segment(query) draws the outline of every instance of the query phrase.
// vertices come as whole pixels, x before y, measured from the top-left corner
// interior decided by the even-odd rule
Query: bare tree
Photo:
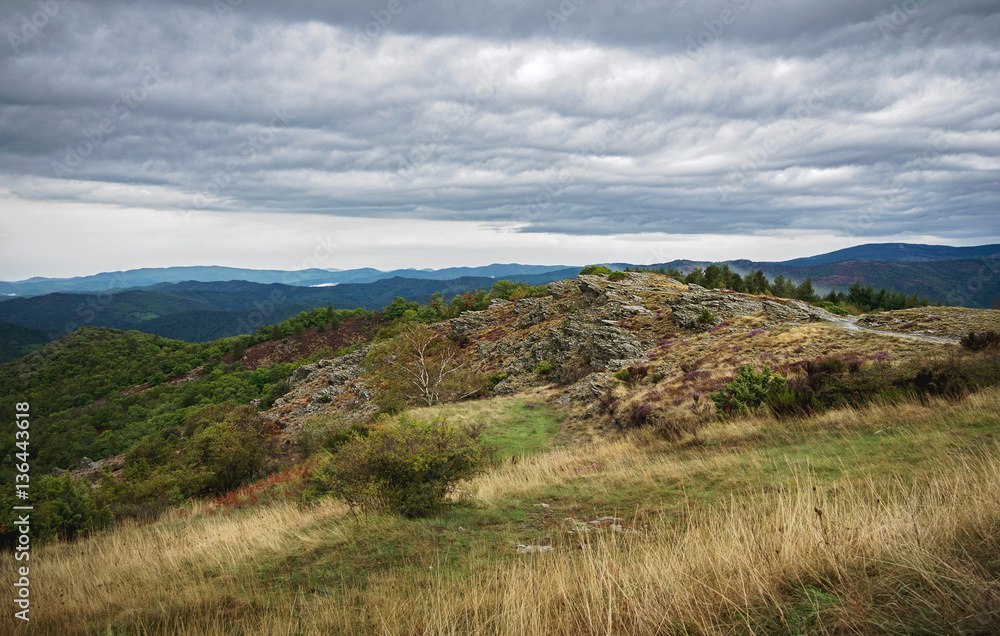
[[[441,337],[428,326],[421,324],[411,324],[405,326],[395,338],[373,348],[366,361],[368,368],[388,383],[387,392],[390,398],[396,394],[404,400],[428,405],[456,401],[474,395],[483,389],[483,380],[469,369],[468,357],[457,344]]]

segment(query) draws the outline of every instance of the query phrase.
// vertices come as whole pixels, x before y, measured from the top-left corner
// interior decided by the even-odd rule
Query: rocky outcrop
[[[688,292],[680,292],[673,298],[666,301],[672,311],[673,322],[679,328],[699,331],[713,327],[721,322],[740,316],[750,316],[759,314],[783,321],[798,321],[805,322],[823,320],[829,320],[832,316],[829,312],[800,301],[751,296],[730,292],[699,290]],[[700,318],[706,308],[713,317],[711,321],[703,322]]]

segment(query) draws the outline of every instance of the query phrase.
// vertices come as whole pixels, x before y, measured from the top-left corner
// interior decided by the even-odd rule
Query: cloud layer
[[[257,3],[239,0],[151,2],[5,2],[0,31],[0,183],[4,216],[33,204],[77,204],[79,223],[95,208],[141,217],[170,212],[180,220],[170,232],[182,237],[197,215],[284,214],[418,221],[462,222],[497,232],[555,236],[803,234],[864,242],[873,237],[931,237],[954,243],[985,242],[1000,235],[1000,5],[994,1],[850,1],[827,3],[754,0],[672,2],[387,0],[334,7],[325,2]]]

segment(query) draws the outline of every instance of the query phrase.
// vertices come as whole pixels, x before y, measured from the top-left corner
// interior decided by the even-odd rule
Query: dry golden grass
[[[972,331],[1000,331],[1000,311],[974,309],[959,307],[921,307],[917,308],[871,314],[862,318],[861,324],[877,329],[886,329],[909,334],[921,334],[959,339]]]
[[[247,599],[267,591],[251,589],[258,584],[234,575],[237,570],[267,555],[310,543],[311,538],[306,529],[318,523],[333,523],[345,514],[346,507],[332,501],[311,509],[301,509],[294,505],[278,505],[230,515],[195,514],[182,519],[176,512],[171,518],[146,527],[123,527],[83,541],[45,546],[32,552],[32,629],[15,629],[18,622],[7,612],[0,620],[0,631],[7,633],[67,634],[76,633],[102,633],[104,624],[134,627],[186,616],[191,623],[188,633],[201,633],[206,617],[225,625],[239,611],[249,609]],[[14,560],[4,559],[3,580],[8,589],[12,582]]]
[[[655,504],[624,521],[627,533],[604,529],[562,537],[553,553],[520,556],[507,543],[474,543],[456,564],[431,551],[421,567],[396,566],[370,571],[360,580],[325,592],[274,584],[265,563],[296,562],[300,568],[336,552],[345,543],[412,536],[429,526],[398,520],[346,521],[343,508],[331,503],[304,509],[289,505],[248,508],[226,516],[177,516],[143,528],[124,528],[73,544],[41,546],[32,553],[33,623],[29,630],[15,625],[9,612],[0,619],[2,633],[85,634],[706,634],[788,633],[867,634],[921,630],[925,633],[994,633],[1000,625],[1000,551],[996,532],[1000,511],[1000,449],[992,438],[1000,424],[1000,389],[980,392],[960,402],[935,401],[876,406],[777,423],[762,416],[711,427],[702,437],[709,447],[645,439],[641,434],[509,462],[468,484],[478,508],[491,519],[477,530],[486,542],[499,540],[490,531],[512,498],[578,492],[582,484],[594,491],[626,493],[668,482],[687,483],[691,489],[704,474],[722,478],[714,504],[686,505],[681,519]],[[805,462],[791,462],[778,487],[745,492],[723,480],[742,469],[752,474],[744,483],[765,485],[773,469],[764,451],[782,454],[783,432],[790,429],[821,447],[829,442],[865,444],[871,427],[897,426],[902,447],[935,434],[944,449],[952,445],[950,427],[970,420],[983,436],[972,451],[941,453],[891,471],[855,467],[834,478]],[[3,582],[10,590],[13,560],[4,560]]]

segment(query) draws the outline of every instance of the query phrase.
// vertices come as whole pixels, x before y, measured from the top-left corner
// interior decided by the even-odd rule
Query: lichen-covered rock
[[[829,313],[800,301],[771,299],[728,292],[695,290],[691,292],[681,292],[667,302],[672,311],[672,318],[676,326],[683,329],[702,330],[712,327],[724,320],[728,320],[740,316],[751,316],[759,314],[781,320],[811,321],[820,320],[828,320]],[[700,318],[706,309],[710,312],[714,319],[708,323],[702,322]]]

